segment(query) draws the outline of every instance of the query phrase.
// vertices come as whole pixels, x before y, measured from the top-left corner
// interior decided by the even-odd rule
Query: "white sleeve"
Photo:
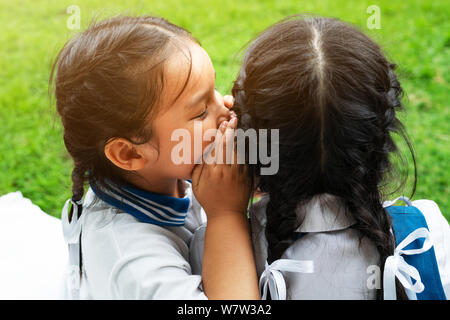
[[[413,201],[413,205],[419,209],[424,215],[432,238],[439,271],[442,283],[447,299],[450,299],[450,226],[446,219],[442,214],[437,204],[431,200],[419,200]]]

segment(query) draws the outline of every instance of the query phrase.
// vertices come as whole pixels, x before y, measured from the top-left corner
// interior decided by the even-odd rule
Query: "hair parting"
[[[337,19],[296,15],[288,18],[270,27],[258,36],[247,49],[241,69],[232,90],[235,101],[233,109],[239,116],[238,128],[279,129],[279,171],[274,175],[259,175],[261,163],[249,164],[249,172],[255,182],[254,187],[271,195],[266,211],[266,233],[269,263],[281,257],[284,252],[293,242],[294,230],[303,222],[305,204],[317,195],[330,194],[341,200],[346,210],[352,215],[356,222],[353,227],[362,236],[371,240],[380,254],[380,265],[384,266],[385,259],[394,253],[395,239],[391,231],[392,223],[382,204],[388,194],[386,190],[380,191],[380,187],[385,181],[393,167],[389,158],[390,154],[400,154],[392,135],[397,134],[407,143],[414,165],[414,185],[411,198],[415,191],[417,175],[414,152],[403,125],[397,117],[397,112],[404,110],[401,100],[403,92],[395,74],[395,65],[387,61],[378,45],[358,29]],[[397,285],[398,298],[406,299],[403,287]],[[322,198],[322,204],[326,206],[326,200]],[[379,289],[378,298],[383,294]]]

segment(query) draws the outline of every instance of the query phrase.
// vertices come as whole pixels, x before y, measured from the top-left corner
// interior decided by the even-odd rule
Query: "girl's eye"
[[[206,104],[205,109],[200,115],[196,116],[196,118],[199,118],[203,120],[205,117],[206,119],[206,117],[208,113],[208,107]]]

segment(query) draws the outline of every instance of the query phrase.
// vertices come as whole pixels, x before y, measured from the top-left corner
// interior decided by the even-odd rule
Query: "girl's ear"
[[[137,171],[144,168],[148,164],[157,160],[158,154],[157,150],[152,146],[150,144],[136,145],[124,138],[115,138],[108,141],[104,149],[105,156],[115,165],[122,169],[130,171]]]

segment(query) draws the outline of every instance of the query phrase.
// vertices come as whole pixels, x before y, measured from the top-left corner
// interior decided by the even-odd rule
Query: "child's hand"
[[[235,114],[229,122],[224,121],[219,129],[212,146],[217,150],[222,150],[222,155],[214,155],[216,161],[208,161],[213,158],[206,159],[203,163],[195,167],[192,176],[193,192],[207,214],[207,225],[205,234],[202,267],[202,282],[205,293],[209,299],[260,299],[258,281],[252,248],[251,238],[248,220],[246,215],[250,189],[249,179],[246,167],[237,164],[236,152],[234,152],[234,160],[232,164],[228,164],[224,160],[221,165],[217,159],[226,160],[226,145],[234,146],[234,129],[238,123]]]
[[[229,122],[224,121],[219,129],[213,144],[219,144],[218,147],[222,149],[222,164],[218,164],[217,158],[211,162],[207,159],[201,164],[196,166],[193,171],[192,178],[193,191],[195,196],[206,212],[208,219],[213,217],[239,213],[243,215],[247,212],[247,208],[250,194],[250,184],[247,172],[246,166],[237,164],[236,149],[234,153],[234,160],[232,164],[226,164],[226,146],[231,146],[234,141],[234,130],[237,123],[237,119],[234,115]],[[208,156],[211,157],[211,151]]]

